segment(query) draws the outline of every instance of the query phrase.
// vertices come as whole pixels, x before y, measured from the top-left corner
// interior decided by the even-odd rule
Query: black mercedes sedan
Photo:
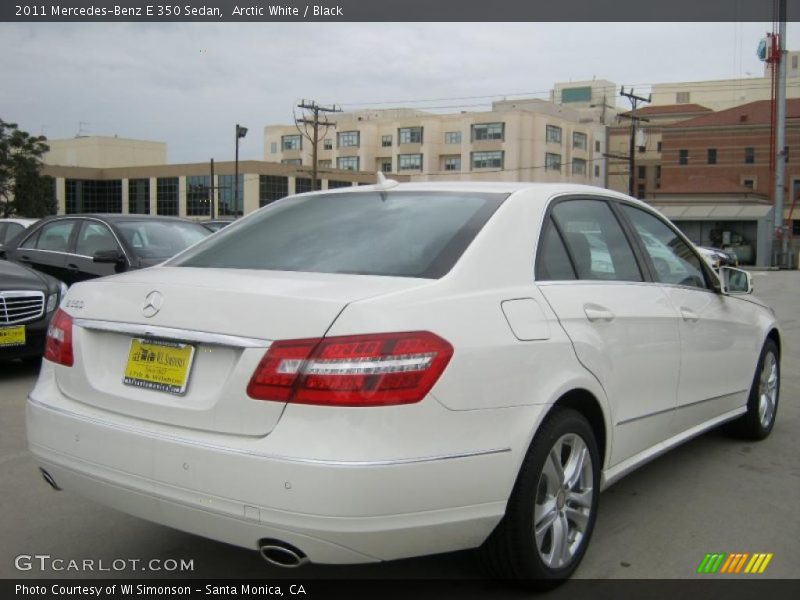
[[[36,360],[43,355],[46,334],[50,319],[66,291],[66,285],[50,276],[8,261],[0,261],[0,360],[17,358]]]
[[[77,214],[51,217],[42,220],[6,245],[0,256],[53,276],[69,285],[81,281],[154,265],[164,261],[209,235],[210,231],[198,223],[176,217],[145,215],[99,214]]]

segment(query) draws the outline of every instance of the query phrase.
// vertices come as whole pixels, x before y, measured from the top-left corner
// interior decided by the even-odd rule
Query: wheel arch
[[[776,344],[778,352],[778,358],[780,358],[782,351],[781,338],[780,333],[776,327],[772,327],[768,333],[765,341],[771,339]]]
[[[600,402],[594,394],[585,388],[575,388],[564,393],[555,401],[545,415],[545,419],[555,408],[568,408],[576,411],[586,418],[590,425],[594,434],[600,454],[600,464],[605,465],[606,457],[610,454],[609,449],[611,438],[606,415]]]

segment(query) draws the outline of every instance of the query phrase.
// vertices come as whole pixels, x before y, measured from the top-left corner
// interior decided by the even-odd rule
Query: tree
[[[19,129],[16,123],[6,122],[0,118],[0,209],[5,217],[16,215],[32,217],[40,217],[55,213],[54,187],[52,178],[41,175],[43,163],[42,157],[49,149],[44,136],[33,136]]]

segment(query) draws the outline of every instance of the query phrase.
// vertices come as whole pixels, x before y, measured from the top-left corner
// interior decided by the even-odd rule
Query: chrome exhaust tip
[[[286,543],[275,540],[264,540],[259,547],[259,551],[263,559],[271,565],[283,568],[297,568],[310,562],[307,556],[300,550]]]
[[[61,491],[61,489],[56,483],[53,477],[44,469],[40,467],[40,471],[44,480],[53,490],[57,491]]]

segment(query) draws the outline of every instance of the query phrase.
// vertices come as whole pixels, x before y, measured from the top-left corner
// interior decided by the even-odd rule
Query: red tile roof
[[[705,115],[670,125],[664,127],[672,129],[696,127],[750,125],[769,125],[770,121],[771,109],[769,100],[761,100]],[[800,118],[800,98],[786,99],[786,119]]]
[[[741,185],[736,182],[721,178],[703,176],[699,175],[690,177],[685,181],[664,185],[654,193],[659,194],[748,194],[761,196],[751,188]]]

